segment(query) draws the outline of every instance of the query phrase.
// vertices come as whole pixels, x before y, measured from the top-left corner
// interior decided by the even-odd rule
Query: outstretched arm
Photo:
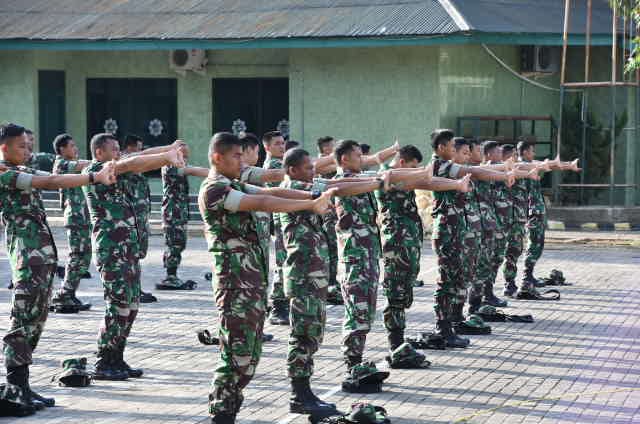
[[[325,192],[317,199],[311,200],[311,193],[305,191],[308,195],[307,200],[297,200],[285,199],[265,194],[246,195],[242,196],[239,205],[238,210],[243,211],[259,211],[275,213],[280,212],[286,213],[307,210],[320,214],[326,213],[328,209],[331,198],[336,192],[332,189]]]
[[[184,168],[184,174],[190,176],[200,177],[205,178],[207,177],[209,173],[209,169],[208,168],[200,167],[194,167],[188,166]]]
[[[107,185],[113,184],[116,180],[115,175],[115,162],[108,162],[99,172],[87,174],[73,174],[51,175],[46,176],[25,174],[30,176],[31,180],[31,187],[39,189],[46,189],[51,190],[77,187],[94,183],[99,183]]]
[[[166,166],[184,167],[184,163],[182,153],[177,149],[172,149],[162,153],[133,156],[117,161],[115,171],[116,175],[122,174],[127,172],[142,173]]]
[[[394,144],[387,148],[380,151],[373,155],[363,156],[362,161],[363,165],[368,166],[373,166],[377,164],[381,164],[390,159],[397,153],[400,148],[398,141],[396,140]]]
[[[453,180],[448,178],[436,177],[432,177],[431,181],[427,182],[426,181],[411,185],[409,189],[427,190],[434,191],[453,191],[468,192],[470,189],[470,175],[467,175],[461,179]]]

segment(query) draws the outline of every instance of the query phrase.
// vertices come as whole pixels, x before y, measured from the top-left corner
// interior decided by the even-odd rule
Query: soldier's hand
[[[569,169],[575,172],[579,172],[583,169],[578,166],[579,159],[577,158],[572,161],[569,168]]]
[[[509,187],[513,186],[516,180],[516,176],[514,171],[509,171],[507,174],[506,186]]]
[[[175,140],[171,145],[171,146],[173,149],[177,149],[183,146],[186,146],[186,144],[183,140],[177,139],[179,140]]]
[[[421,175],[421,180],[427,183],[431,183],[433,176],[433,164],[430,164],[425,167],[424,166],[424,171],[420,173]]]
[[[513,157],[511,157],[504,161],[505,169],[508,171],[510,171],[514,169],[515,165],[515,161]]]
[[[392,147],[393,147],[396,152],[398,152],[400,150],[400,146],[399,141],[397,137],[394,138],[394,143]]]
[[[390,188],[391,184],[391,180],[392,170],[388,170],[381,173],[381,178],[383,182],[383,187],[384,191],[388,191]]]
[[[529,172],[527,176],[527,178],[528,178],[532,180],[539,181],[540,179],[539,169],[540,168],[536,167],[530,171]]]
[[[312,213],[320,214],[324,214],[328,212],[331,207],[332,198],[335,194],[337,190],[335,187],[326,191],[318,198],[313,201]]]
[[[167,152],[166,151],[167,158],[170,163],[171,166],[174,166],[180,168],[184,168],[185,164],[182,152],[180,149],[173,149]]]
[[[116,160],[111,160],[104,165],[100,171],[94,174],[94,178],[96,182],[106,185],[110,185],[116,182]]]
[[[457,179],[458,186],[457,191],[465,193],[471,191],[472,187],[471,176],[471,174],[467,174],[462,178],[458,180]]]
[[[190,150],[187,144],[181,144],[177,149],[182,153],[183,157],[184,158],[185,158],[189,157],[190,153]]]

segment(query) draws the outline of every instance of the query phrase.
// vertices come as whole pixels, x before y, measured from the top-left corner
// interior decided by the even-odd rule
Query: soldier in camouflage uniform
[[[76,291],[82,278],[88,271],[91,259],[91,231],[89,217],[85,199],[81,188],[77,187],[68,189],[60,190],[60,201],[64,214],[65,224],[70,252],[65,273],[65,277],[58,292],[52,300],[52,304],[56,310],[74,312],[81,310],[88,310],[91,306],[80,301],[76,296]],[[53,174],[76,174],[81,172],[90,162],[78,159],[78,149],[72,137],[68,134],[61,134],[56,137],[53,144],[57,155],[53,168]]]
[[[434,192],[432,244],[438,259],[439,278],[437,282],[438,286],[434,295],[435,299],[434,309],[436,314],[438,333],[444,337],[448,346],[455,347],[465,347],[469,345],[469,339],[458,337],[452,327],[452,319],[454,311],[467,291],[461,256],[463,251],[464,235],[468,228],[464,205],[465,200],[458,197],[454,191]],[[432,157],[433,175],[435,176],[454,179],[469,173],[475,179],[485,181],[506,180],[513,182],[514,174],[497,171],[476,166],[467,166],[455,164],[451,161],[455,156],[454,133],[450,130],[436,130],[432,135],[432,146],[434,153]]]
[[[56,159],[56,155],[48,152],[34,152],[35,140],[35,134],[30,130],[26,128],[27,140],[27,159],[24,166],[34,169],[48,172],[52,171],[54,163]]]
[[[275,259],[276,267],[273,274],[273,287],[270,296],[272,307],[269,317],[269,322],[274,325],[289,325],[288,314],[288,302],[285,295],[283,285],[283,272],[282,268],[286,257],[286,251],[283,242],[281,226],[277,215],[272,215],[271,221],[274,239],[275,251]],[[263,165],[264,169],[282,169],[282,159],[285,149],[285,139],[279,131],[271,131],[264,134],[262,139],[264,147],[267,152],[267,156]],[[266,187],[273,187],[279,185],[276,183],[267,183]]]
[[[165,250],[163,254],[163,264],[166,271],[166,277],[155,288],[162,290],[193,290],[197,285],[193,280],[182,281],[177,275],[177,271],[180,264],[182,251],[186,248],[187,238],[187,228],[189,217],[189,187],[188,176],[195,176],[206,178],[208,174],[208,169],[199,167],[187,167],[179,168],[171,166],[164,166],[161,171],[162,177],[163,193],[161,209],[165,243]],[[189,159],[189,150],[185,147],[183,154],[185,162]]]
[[[110,161],[115,160],[117,182],[112,186],[90,186],[84,188],[93,226],[92,234],[95,260],[104,288],[104,296],[106,305],[105,316],[99,331],[98,342],[98,360],[95,365],[94,379],[121,380],[142,375],[142,370],[129,367],[123,357],[127,339],[137,315],[140,293],[140,261],[141,251],[139,229],[136,222],[136,209],[131,197],[131,176],[156,169],[166,165],[182,166],[183,162],[179,148],[183,143],[178,141],[170,146],[146,150],[118,161],[120,155],[118,141],[110,134],[96,134],[91,141],[91,151],[94,159],[82,173],[98,172]]]
[[[326,209],[331,192],[326,193],[316,200],[311,200],[311,193],[277,188],[264,189],[237,181],[242,172],[242,143],[235,135],[228,133],[217,133],[212,138],[209,150],[209,157],[212,168],[208,177],[201,186],[199,196],[199,207],[205,226],[205,234],[209,250],[213,256],[213,285],[218,311],[220,347],[221,356],[217,366],[209,398],[209,409],[212,416],[212,423],[233,423],[243,401],[242,390],[251,381],[260,358],[262,345],[261,338],[266,310],[266,292],[268,284],[267,267],[262,245],[259,240],[254,211],[260,210],[271,213],[310,210],[320,213]]]
[[[411,185],[407,185],[401,189],[379,190],[375,192],[380,218],[383,264],[383,290],[388,302],[383,311],[384,323],[388,336],[391,362],[392,368],[401,363],[406,367],[421,367],[424,356],[403,347],[406,324],[406,312],[413,304],[413,286],[419,272],[423,234],[422,221],[418,213],[414,190],[454,190],[465,187],[456,181],[434,178],[429,175],[427,180]],[[417,168],[422,159],[422,155],[416,147],[410,145],[402,147],[390,165],[383,165],[380,169],[387,170]],[[416,360],[418,355],[422,356],[422,361]]]
[[[0,125],[0,196],[0,210],[2,222],[6,227],[7,247],[15,288],[13,292],[10,327],[3,339],[7,383],[0,396],[2,406],[7,408],[6,401],[11,403],[8,413],[18,414],[33,413],[34,406],[54,406],[55,400],[41,396],[32,391],[28,381],[33,352],[37,346],[47,317],[52,286],[57,260],[57,251],[47,220],[39,189],[55,189],[75,187],[92,182],[111,183],[114,177],[112,166],[108,166],[101,172],[88,175],[53,175],[22,166],[26,160],[27,139],[24,127],[13,124]]]

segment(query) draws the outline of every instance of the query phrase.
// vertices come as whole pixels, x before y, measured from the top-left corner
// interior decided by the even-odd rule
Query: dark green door
[[[138,135],[144,139],[145,145],[152,146],[165,145],[174,141],[177,137],[177,84],[176,79],[137,78],[137,79],[110,78],[106,79],[87,79],[87,116],[88,144],[94,133],[111,132],[121,141],[129,133]]]
[[[38,151],[54,153],[52,144],[53,140],[57,135],[65,132],[66,125],[65,114],[65,71],[38,71],[39,120],[39,132],[36,136],[39,142]]]
[[[264,132],[279,129],[288,137],[289,87],[288,78],[219,78],[213,80],[213,95],[214,111],[213,122],[214,132],[224,131],[237,132],[242,130],[254,133],[260,138]]]

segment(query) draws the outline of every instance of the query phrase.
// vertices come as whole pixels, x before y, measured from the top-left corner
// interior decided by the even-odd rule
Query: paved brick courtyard
[[[343,368],[340,358],[340,326],[343,307],[329,307],[326,341],[317,356],[313,387],[326,399],[346,410],[352,402],[364,400],[386,407],[393,423],[487,422],[526,423],[582,422],[587,423],[640,422],[640,307],[640,250],[569,245],[550,245],[539,267],[539,276],[559,267],[577,285],[562,288],[561,302],[512,301],[507,313],[533,313],[535,324],[495,323],[493,335],[472,337],[472,347],[466,350],[426,351],[433,368],[419,371],[394,370],[382,394],[372,395],[343,394],[338,388]],[[145,368],[145,378],[123,382],[97,382],[85,389],[61,388],[50,382],[62,358],[92,355],[103,303],[99,279],[84,280],[78,296],[95,304],[93,310],[76,315],[51,315],[32,366],[32,385],[45,394],[55,396],[59,406],[18,421],[24,423],[149,423],[208,422],[205,402],[218,348],[201,346],[194,337],[196,329],[213,326],[215,315],[210,285],[201,278],[209,263],[202,238],[191,238],[180,276],[202,282],[195,292],[158,293],[151,289],[161,276],[161,237],[153,237],[151,252],[143,267],[143,286],[157,295],[160,303],[143,305],[129,342],[126,358],[131,365]],[[267,331],[275,334],[277,340],[267,344],[256,377],[245,394],[246,401],[238,420],[242,423],[305,423],[305,417],[287,414],[288,384],[284,368],[288,328],[267,325]],[[424,251],[421,276],[428,284],[416,290],[416,301],[409,317],[411,332],[429,329],[433,322],[432,304],[435,258],[429,248]],[[367,355],[380,363],[386,353],[386,337],[379,317],[367,344]],[[3,246],[0,261],[0,315],[8,317],[10,293],[5,287],[10,274]],[[62,260],[66,255],[66,243],[61,235],[57,237]],[[5,317],[0,328],[4,332],[8,323]],[[0,419],[0,423],[18,420]]]

